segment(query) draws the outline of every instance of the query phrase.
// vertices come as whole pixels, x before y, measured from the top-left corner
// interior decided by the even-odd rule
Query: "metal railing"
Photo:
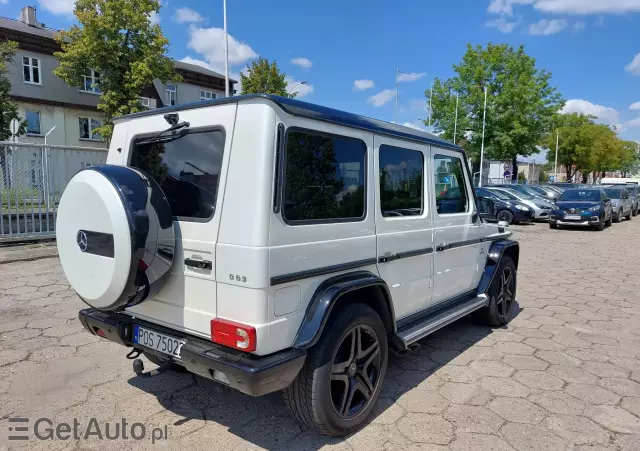
[[[58,203],[67,183],[76,172],[87,167],[106,163],[107,149],[5,142],[0,142],[0,242],[24,239],[49,238],[54,237]]]

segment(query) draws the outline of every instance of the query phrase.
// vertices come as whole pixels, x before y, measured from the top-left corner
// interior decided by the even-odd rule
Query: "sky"
[[[563,111],[593,114],[600,122],[615,126],[622,138],[640,141],[640,0],[451,0],[444,2],[417,0],[394,2],[378,0],[329,0],[301,1],[227,0],[230,72],[235,79],[258,55],[276,61],[300,99],[388,121],[396,120],[402,124],[422,128],[421,120],[428,117],[426,93],[434,77],[447,78],[454,75],[453,66],[461,60],[468,44],[506,43],[515,46],[524,45],[527,53],[535,58],[538,66],[552,72],[552,82],[567,101]],[[208,67],[224,73],[223,0],[162,0],[162,9],[152,19],[160,24],[171,43],[169,54],[174,58]],[[72,0],[30,0],[36,2],[38,20],[54,29],[66,28],[74,21]],[[17,0],[0,0],[0,15],[15,19],[26,4]],[[401,70],[397,114],[396,109],[396,69]]]

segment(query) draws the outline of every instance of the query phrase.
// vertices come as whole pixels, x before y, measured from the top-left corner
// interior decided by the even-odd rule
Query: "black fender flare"
[[[517,241],[509,240],[500,240],[492,243],[489,249],[484,270],[478,286],[477,295],[486,294],[493,281],[496,273],[496,269],[500,266],[503,256],[508,255],[513,259],[517,270],[519,261],[519,244]]]
[[[318,286],[309,304],[295,339],[293,347],[305,350],[315,345],[319,339],[333,310],[337,306],[344,295],[355,290],[372,287],[380,288],[384,297],[384,305],[380,307],[386,309],[382,314],[389,317],[382,319],[391,325],[390,333],[395,333],[396,323],[392,300],[388,287],[385,281],[370,271],[355,271],[326,279]]]

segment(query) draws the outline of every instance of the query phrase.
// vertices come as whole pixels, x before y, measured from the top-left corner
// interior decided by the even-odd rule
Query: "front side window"
[[[201,90],[200,93],[200,100],[202,101],[216,99],[217,97],[217,95],[211,91]]]
[[[379,148],[380,192],[381,212],[384,217],[407,216],[421,215],[423,211],[423,185],[424,161],[422,152],[384,145]]]
[[[99,141],[103,139],[99,134],[94,131],[101,126],[101,121],[97,119],[86,117],[79,117],[79,138],[83,140],[92,140]]]
[[[40,71],[40,61],[38,58],[28,57],[22,57],[23,67],[23,79],[25,83],[37,84],[41,84]]]
[[[36,135],[41,135],[41,116],[40,112],[36,111],[26,111],[25,116],[27,123],[27,134]]]
[[[134,141],[130,165],[146,172],[160,185],[169,203],[173,217],[205,219],[211,218],[214,212],[225,142],[225,133],[219,130],[185,133],[159,138],[141,138]]]
[[[338,137],[302,131],[292,131],[287,134],[285,164],[285,173],[283,215],[284,219],[291,222],[310,221],[322,222],[363,220],[365,216],[366,145],[363,141],[345,137]]]
[[[92,69],[85,75],[83,75],[83,83],[81,87],[80,86],[80,91],[89,93],[100,94],[101,92],[100,87],[99,89],[100,74]]]
[[[166,84],[165,97],[165,106],[171,106],[176,105],[177,99],[177,85],[173,84],[168,84],[167,86]]]
[[[439,215],[448,214],[463,213],[468,211],[468,196],[466,190],[462,160],[457,157],[436,154],[434,157],[434,186],[436,197],[436,205]]]

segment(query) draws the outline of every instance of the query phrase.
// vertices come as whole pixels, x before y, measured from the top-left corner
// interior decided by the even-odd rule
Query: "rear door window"
[[[130,166],[144,171],[156,180],[167,197],[173,216],[180,219],[193,220],[209,220],[214,214],[225,142],[225,133],[221,130],[210,130],[208,131],[193,131],[155,138],[146,137],[135,139],[132,146]]]
[[[423,182],[424,168],[424,160],[422,152],[382,144],[379,149],[380,192],[381,212],[384,217],[410,216],[423,215],[423,196],[424,186]]]

